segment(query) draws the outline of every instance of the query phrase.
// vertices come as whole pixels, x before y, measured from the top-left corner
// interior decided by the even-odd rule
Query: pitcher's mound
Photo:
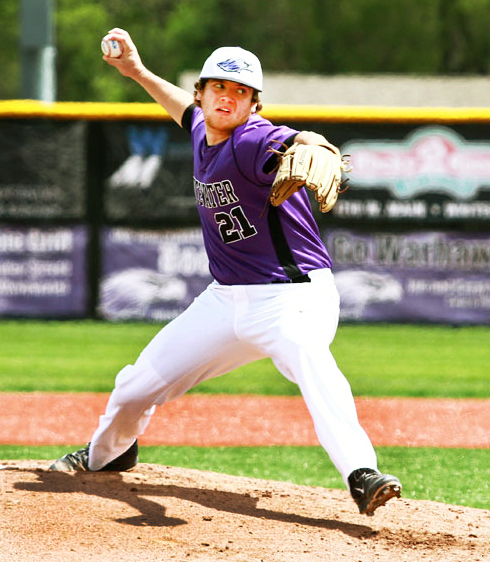
[[[302,486],[157,465],[141,464],[128,473],[56,473],[47,471],[47,461],[4,461],[0,468],[0,490],[1,500],[0,545],[2,561],[30,562],[89,561],[107,562],[154,561],[319,562],[424,561],[459,562],[488,560],[490,549],[490,511],[396,498],[372,517],[361,516],[346,491]]]

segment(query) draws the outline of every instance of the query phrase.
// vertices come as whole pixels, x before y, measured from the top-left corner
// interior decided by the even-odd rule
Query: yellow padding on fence
[[[412,107],[345,106],[295,105],[286,105],[273,104],[265,106],[261,113],[266,118],[278,121],[345,122],[413,122],[448,123],[477,122],[485,123],[490,122],[490,107],[486,108]],[[171,120],[166,111],[156,103],[113,103],[91,102],[59,102],[49,103],[33,100],[0,100],[0,118],[35,118],[101,120]]]
[[[440,123],[477,122],[490,122],[490,108],[443,108],[427,107],[423,108],[407,107],[352,106],[273,105],[272,105],[265,107],[261,114],[265,117],[274,120],[290,120],[320,122],[324,121],[335,122],[420,122]]]
[[[82,102],[60,102],[50,103],[33,100],[9,100],[0,102],[0,118],[40,118],[80,120],[134,120],[138,119],[151,120],[170,120],[169,116],[162,107],[155,103],[114,103]]]

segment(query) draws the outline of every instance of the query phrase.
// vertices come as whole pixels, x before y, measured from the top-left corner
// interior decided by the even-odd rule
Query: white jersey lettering
[[[240,201],[236,195],[232,184],[229,180],[213,183],[203,183],[194,178],[194,187],[196,202],[201,206],[208,208],[214,208],[226,206]]]

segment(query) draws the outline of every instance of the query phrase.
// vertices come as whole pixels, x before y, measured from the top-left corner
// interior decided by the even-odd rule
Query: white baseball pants
[[[350,386],[338,367],[329,349],[337,328],[339,313],[339,298],[330,269],[310,271],[311,283],[224,286],[215,282],[209,285],[182,314],[163,328],[141,353],[134,365],[128,365],[119,372],[105,412],[92,438],[89,459],[89,470],[98,470],[127,450],[148,425],[156,406],[177,398],[202,381],[224,374],[245,364],[269,356],[279,371],[290,380],[298,384],[313,421],[319,441],[346,482],[350,473],[359,467],[376,468],[376,454],[368,437],[359,423]]]

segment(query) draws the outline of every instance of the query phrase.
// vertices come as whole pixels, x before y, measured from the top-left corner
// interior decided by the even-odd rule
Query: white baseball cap
[[[263,78],[261,65],[259,60],[256,55],[240,47],[220,47],[213,52],[205,62],[201,72],[199,78],[208,79],[228,80],[240,83],[262,92],[263,82]]]

